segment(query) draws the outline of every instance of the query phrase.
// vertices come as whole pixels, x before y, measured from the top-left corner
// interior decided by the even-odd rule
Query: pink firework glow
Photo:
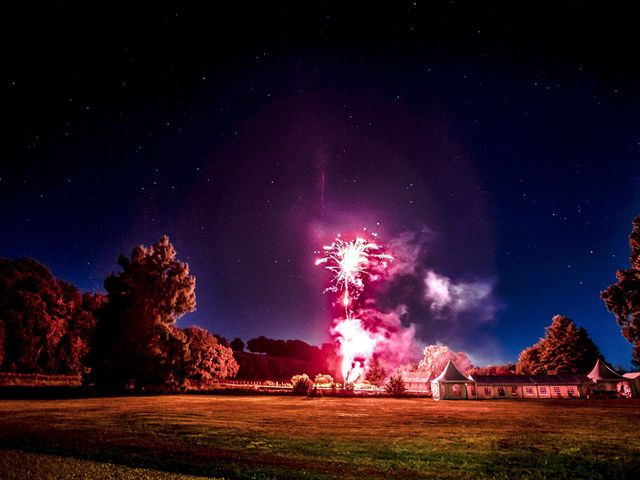
[[[359,379],[365,373],[368,362],[373,354],[378,342],[378,335],[366,329],[362,320],[354,317],[354,305],[364,290],[366,282],[376,280],[384,273],[389,262],[393,261],[393,256],[383,253],[380,246],[363,238],[359,237],[351,241],[344,241],[339,234],[335,241],[330,245],[323,247],[324,256],[316,261],[316,265],[322,264],[334,274],[331,286],[324,291],[337,293],[341,303],[345,310],[345,317],[335,320],[331,333],[336,336],[342,361],[342,375],[345,383],[352,383]]]

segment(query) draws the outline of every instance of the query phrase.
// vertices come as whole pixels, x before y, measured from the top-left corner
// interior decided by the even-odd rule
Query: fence
[[[82,378],[81,374],[65,375],[35,374],[13,373],[5,372],[0,374],[0,386],[7,387],[7,386],[26,387],[77,387],[82,385]]]

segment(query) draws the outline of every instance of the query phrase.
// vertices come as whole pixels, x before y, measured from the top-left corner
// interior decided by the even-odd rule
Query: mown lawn
[[[91,469],[103,469],[105,478],[182,478],[172,473],[230,478],[507,478],[637,478],[640,470],[640,400],[615,400],[481,401],[437,402],[427,399],[353,398],[314,398],[263,396],[230,396],[184,395],[176,396],[98,398],[58,400],[0,400],[0,478],[24,478],[28,472],[32,478],[96,478]],[[107,475],[111,469],[123,468],[121,474]]]

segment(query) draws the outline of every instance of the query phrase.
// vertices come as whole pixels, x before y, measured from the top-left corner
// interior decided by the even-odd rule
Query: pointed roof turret
[[[617,380],[623,378],[617,373],[610,368],[599,359],[598,359],[594,367],[591,372],[586,375],[595,382],[601,381],[612,380]]]
[[[471,380],[463,375],[457,368],[453,362],[450,359],[446,366],[440,375],[434,379],[434,381],[443,382],[462,382]]]

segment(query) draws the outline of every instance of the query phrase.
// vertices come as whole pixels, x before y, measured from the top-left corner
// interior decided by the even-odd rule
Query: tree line
[[[104,283],[106,294],[81,293],[74,285],[56,278],[43,264],[31,259],[0,259],[0,371],[23,373],[82,373],[90,383],[100,387],[145,389],[149,388],[180,389],[193,385],[204,386],[223,378],[236,376],[238,366],[231,349],[214,335],[199,327],[177,328],[176,321],[185,314],[194,311],[196,306],[195,279],[189,272],[188,264],[177,261],[175,250],[165,235],[159,242],[149,247],[141,246],[134,248],[130,257],[120,256],[118,262],[122,271],[108,276]]]
[[[238,379],[253,380],[271,380],[286,381],[295,375],[304,372],[312,376],[334,371],[337,364],[335,348],[331,343],[324,343],[320,347],[311,345],[301,340],[289,340],[273,339],[262,336],[244,342],[239,337],[231,341],[230,345],[234,352],[234,356],[239,366]],[[248,352],[244,351],[246,345]]]

